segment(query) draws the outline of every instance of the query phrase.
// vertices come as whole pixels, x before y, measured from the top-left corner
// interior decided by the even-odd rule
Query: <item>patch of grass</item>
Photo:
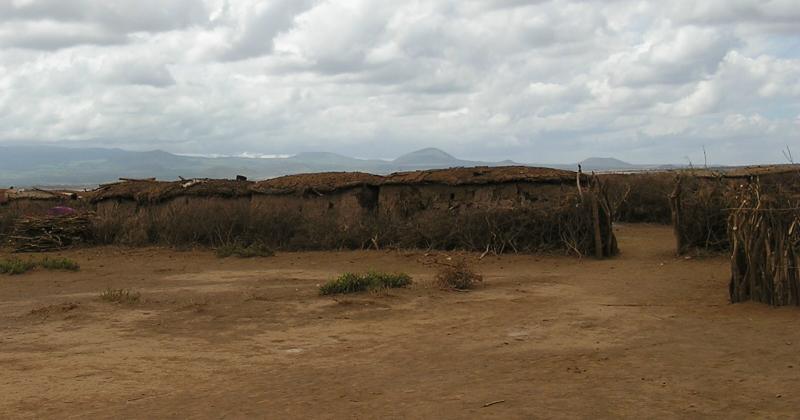
[[[438,271],[435,277],[436,284],[442,289],[455,290],[465,290],[473,288],[475,284],[483,281],[483,277],[475,272],[465,260],[457,260],[454,265],[449,265],[445,266]]]
[[[266,257],[274,256],[274,251],[266,245],[259,243],[254,243],[246,246],[239,244],[226,244],[216,249],[217,256],[220,258],[225,258],[233,256],[241,258]]]
[[[133,304],[139,302],[140,298],[140,293],[133,291],[129,289],[114,289],[108,288],[100,294],[100,298],[105,301],[113,303],[124,304]]]
[[[27,272],[39,267],[49,270],[61,270],[76,271],[80,268],[77,263],[67,258],[52,258],[46,257],[40,261],[28,260],[24,260],[17,258],[13,258],[0,260],[0,274],[19,275]]]
[[[9,258],[11,259],[0,260],[0,273],[4,274],[13,275],[17,275],[25,273],[35,268],[36,267],[36,263],[32,261],[28,261],[15,258]]]
[[[78,271],[80,268],[79,264],[74,261],[67,258],[52,258],[46,257],[37,264],[41,267],[50,270],[59,270],[74,271]]]
[[[345,273],[336,279],[330,281],[320,286],[320,294],[325,295],[355,293],[370,290],[378,290],[382,289],[406,287],[412,283],[412,279],[408,274],[402,273],[391,273],[370,272],[363,274],[349,273]]]

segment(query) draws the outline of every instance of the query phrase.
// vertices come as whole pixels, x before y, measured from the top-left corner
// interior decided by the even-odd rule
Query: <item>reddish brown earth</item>
[[[687,260],[674,257],[669,227],[621,226],[618,233],[623,254],[614,260],[598,261],[559,257],[525,256],[486,257],[475,265],[487,278],[483,287],[468,293],[444,292],[428,286],[435,270],[429,262],[447,255],[397,252],[345,252],[291,253],[255,260],[217,259],[211,252],[105,248],[63,252],[83,265],[78,273],[35,272],[18,276],[0,276],[0,412],[3,418],[367,418],[796,418],[800,404],[800,309],[749,304],[729,305],[726,297],[728,264],[723,257]],[[409,272],[418,284],[407,290],[333,298],[317,296],[316,285],[342,272],[369,269]],[[97,296],[108,287],[133,289],[142,293],[142,302],[128,305],[106,303]]]

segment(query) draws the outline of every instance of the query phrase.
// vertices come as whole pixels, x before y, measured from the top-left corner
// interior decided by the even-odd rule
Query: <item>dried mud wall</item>
[[[411,217],[420,213],[431,212],[444,212],[448,214],[480,209],[517,208],[536,204],[557,203],[566,195],[575,195],[575,186],[523,183],[516,183],[477,185],[451,186],[447,185],[385,185],[381,187],[378,204],[381,213],[394,217]]]

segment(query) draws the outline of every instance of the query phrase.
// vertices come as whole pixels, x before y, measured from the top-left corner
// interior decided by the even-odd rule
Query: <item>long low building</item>
[[[232,240],[250,242],[259,240],[284,249],[381,247],[386,246],[531,252],[554,249],[597,255],[601,248],[607,257],[617,252],[607,206],[591,209],[582,192],[590,189],[590,177],[575,172],[543,168],[514,166],[461,168],[398,173],[384,176],[353,172],[335,172],[292,175],[262,181],[199,179],[166,182],[151,180],[127,180],[106,185],[86,194],[85,206],[96,212],[98,235],[105,243],[216,243]]]

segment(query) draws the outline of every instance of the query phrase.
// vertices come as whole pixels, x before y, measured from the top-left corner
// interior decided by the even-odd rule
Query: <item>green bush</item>
[[[13,258],[5,260],[0,260],[0,273],[4,274],[15,275],[22,274],[31,270],[36,267],[36,263],[32,261],[27,261],[16,258]]]
[[[80,268],[79,264],[67,258],[52,258],[46,257],[37,264],[45,269],[52,270],[78,271]]]
[[[354,293],[371,290],[406,287],[412,283],[412,278],[407,274],[403,273],[389,274],[391,273],[370,272],[363,274],[345,273],[336,279],[330,281],[320,286],[320,294],[325,295]]]

